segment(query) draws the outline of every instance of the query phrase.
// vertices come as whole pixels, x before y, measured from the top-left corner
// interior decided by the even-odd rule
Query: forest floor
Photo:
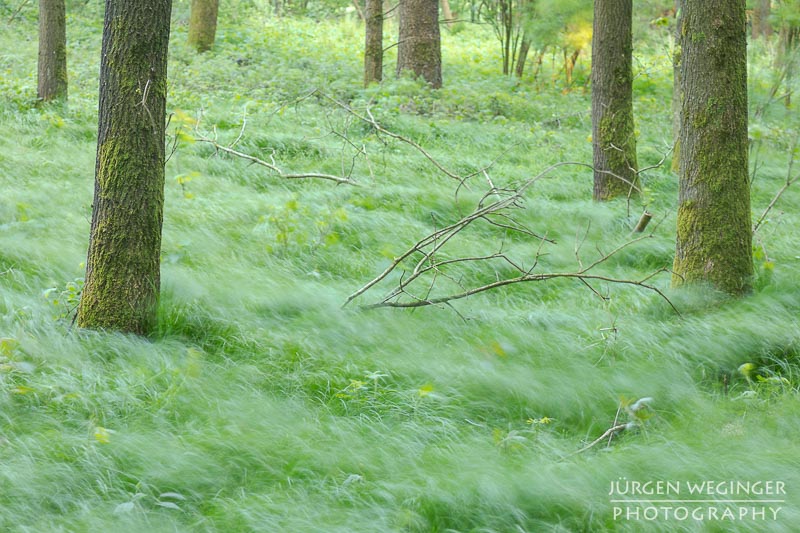
[[[755,292],[736,301],[707,290],[670,289],[677,191],[671,160],[669,28],[654,28],[636,40],[635,112],[644,191],[640,199],[592,203],[592,171],[584,166],[562,165],[534,181],[510,215],[532,235],[478,222],[453,237],[433,259],[492,256],[500,251],[510,259],[452,262],[427,272],[405,288],[418,298],[433,298],[517,275],[515,266],[543,273],[575,272],[632,240],[631,231],[644,208],[655,214],[647,233],[591,269],[600,278],[647,281],[657,290],[594,279],[588,286],[573,278],[517,283],[441,305],[415,309],[369,308],[410,277],[413,264],[405,264],[343,308],[344,302],[419,240],[470,213],[480,201],[491,202],[561,162],[591,163],[587,53],[580,57],[572,86],[565,86],[556,53],[521,81],[499,75],[500,56],[492,34],[481,28],[443,34],[444,88],[433,92],[413,80],[393,80],[395,49],[387,51],[385,85],[361,88],[362,27],[355,21],[277,19],[250,12],[223,13],[215,50],[198,56],[185,45],[188,2],[177,5],[170,52],[169,135],[159,331],[152,339],[77,330],[71,323],[87,250],[94,175],[101,13],[91,6],[68,19],[70,96],[68,105],[36,106],[36,11],[0,25],[0,365],[0,531],[294,531],[795,531],[800,519],[800,320],[800,190],[790,186],[757,232]],[[751,45],[751,119],[754,223],[785,182],[800,119],[777,102],[766,105],[773,78],[767,45]],[[265,167],[215,150],[210,140],[275,165],[286,173],[324,173],[349,177],[358,184],[282,178]],[[715,482],[781,482],[763,493],[724,492]],[[612,488],[653,481],[673,483],[655,494],[610,494]],[[362,119],[371,115],[384,129],[420,146],[451,175],[472,176],[461,185],[410,143],[376,131]],[[615,499],[707,500],[693,503],[618,503]],[[715,481],[712,493],[688,494],[690,483]],[[594,442],[612,426],[629,423],[628,429]]]

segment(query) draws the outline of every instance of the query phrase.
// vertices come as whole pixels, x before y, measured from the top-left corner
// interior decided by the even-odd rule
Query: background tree
[[[680,76],[681,90],[681,141],[677,240],[673,280],[674,285],[696,282],[707,282],[717,289],[736,295],[749,291],[753,274],[750,193],[748,170],[747,67],[745,13],[745,0],[707,0],[684,3],[682,16]]]
[[[210,50],[214,43],[218,16],[218,6],[219,0],[192,0],[188,36],[188,41],[190,45],[197,49],[198,53]]]
[[[38,62],[38,98],[42,101],[49,101],[55,99],[66,99],[68,90],[66,35],[65,0],[39,0],[39,39]]]
[[[382,0],[366,0],[364,16],[365,22],[365,41],[364,64],[364,83],[367,87],[370,83],[382,81],[383,35],[383,5]]]
[[[596,0],[593,27],[592,56],[592,124],[594,178],[594,199],[602,201],[621,195],[627,195],[636,191],[637,177],[636,143],[633,116],[632,91],[632,0]]]
[[[781,0],[776,4],[775,17],[779,24],[779,39],[778,52],[776,60],[776,67],[782,70],[786,91],[783,97],[786,106],[790,107],[797,65],[800,60],[800,3],[795,0]]]
[[[771,0],[755,0],[752,13],[752,38],[755,39],[761,36],[765,36],[768,37],[772,35],[772,28],[771,21],[769,20],[771,12]]]
[[[531,42],[524,35],[524,24],[530,16],[529,7],[530,0],[485,0],[480,6],[480,18],[491,26],[500,44],[503,74],[509,74],[513,72],[522,71],[524,67],[518,67],[518,61],[524,63]]]
[[[576,65],[584,49],[590,45],[592,38],[592,24],[593,10],[592,3],[585,0],[536,0],[528,7],[532,13],[530,20],[534,22],[528,25],[525,37],[529,39],[539,47],[540,58],[547,47],[554,47],[560,49],[563,59],[563,72],[566,85],[570,87],[573,82],[573,73]]]
[[[679,173],[680,151],[680,132],[681,94],[680,73],[681,51],[680,45],[681,39],[681,18],[683,6],[685,0],[675,0],[675,25],[673,59],[673,84],[671,108],[672,110],[672,135],[673,149],[671,169],[674,173]]]
[[[399,29],[397,69],[398,75],[407,70],[421,77],[435,88],[440,88],[442,84],[442,74],[441,43],[438,16],[438,0],[400,0],[399,7]]]
[[[100,75],[99,120],[95,187],[86,279],[78,311],[79,327],[110,329],[141,334],[148,334],[155,325],[160,282],[160,253],[163,210],[165,151],[165,113],[167,82],[167,57],[170,26],[171,0],[106,0]]]

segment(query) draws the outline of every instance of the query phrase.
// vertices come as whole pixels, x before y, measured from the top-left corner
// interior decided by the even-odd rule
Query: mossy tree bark
[[[750,191],[748,171],[746,30],[744,0],[685,1],[682,17],[680,78],[682,99],[681,106],[681,144],[677,225],[677,241],[674,265],[673,285],[702,282],[735,296],[750,291],[753,272]]]
[[[95,186],[86,279],[78,311],[79,327],[149,334],[155,326],[160,282],[160,253],[163,210],[165,151],[165,114],[167,83],[167,57],[170,26],[171,0],[106,0],[100,75],[99,120]]]
[[[365,86],[375,82],[380,82],[382,78],[383,38],[383,4],[382,0],[366,0],[364,16],[365,20],[365,42],[364,65],[364,82]]]
[[[632,0],[595,0],[592,46],[592,129],[593,147],[594,183],[593,198],[601,202],[615,197],[635,194],[638,188],[635,129],[634,128],[632,93]]]
[[[399,7],[399,38],[397,68],[398,75],[407,70],[424,79],[434,88],[440,88],[442,84],[442,74],[441,43],[438,16],[438,0],[400,0]]]
[[[198,52],[204,52],[210,50],[214,43],[217,24],[219,0],[192,0],[188,36],[188,41],[189,45],[194,47]]]
[[[67,65],[66,34],[65,0],[39,0],[39,39],[38,62],[38,98],[42,101],[48,101],[56,99],[66,99],[68,90]]]

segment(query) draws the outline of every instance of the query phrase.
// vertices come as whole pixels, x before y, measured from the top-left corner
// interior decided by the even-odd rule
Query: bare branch
[[[678,310],[661,290],[647,281],[665,269],[652,273],[641,280],[625,279],[595,273],[591,271],[626,248],[640,241],[654,236],[654,231],[618,245],[609,252],[599,252],[599,257],[587,265],[582,264],[579,255],[580,246],[585,238],[576,237],[575,253],[578,267],[575,271],[549,272],[535,272],[544,244],[554,242],[544,237],[539,237],[539,245],[534,256],[533,266],[526,270],[500,249],[500,251],[484,255],[438,259],[439,254],[449,242],[475,222],[484,222],[508,231],[529,237],[532,233],[509,217],[506,211],[520,207],[525,192],[539,179],[561,166],[576,163],[560,163],[550,167],[512,191],[499,191],[493,188],[479,201],[474,211],[449,225],[435,230],[417,242],[398,257],[381,273],[348,297],[343,307],[362,295],[387,277],[400,266],[412,262],[408,271],[404,271],[398,284],[379,302],[362,306],[367,309],[387,307],[402,308],[413,308],[444,304],[512,284],[561,278],[577,279],[604,300],[609,298],[593,288],[590,282],[595,281],[635,286],[655,292],[679,314]],[[504,278],[495,270],[497,279],[490,283],[468,287],[445,272],[444,267],[469,263],[494,261],[498,259],[511,266],[519,275]],[[436,279],[444,276],[460,287],[460,291],[436,297],[431,296]],[[434,276],[420,296],[418,291],[411,292],[412,285],[426,273]],[[499,199],[490,203],[484,203],[490,194],[497,194]],[[508,224],[496,221],[492,217],[508,220]]]
[[[790,156],[785,183],[772,199],[753,227],[753,233],[757,232],[765,220],[769,213],[784,193],[789,187],[800,179],[800,175],[792,177],[791,175],[794,162],[794,154],[798,146],[798,139],[800,135],[795,135],[790,150]]]
[[[195,141],[211,144],[216,151],[225,153],[251,162],[252,163],[265,167],[276,174],[281,178],[286,179],[320,179],[332,181],[340,184],[357,185],[357,182],[348,177],[337,176],[329,174],[310,172],[312,173],[285,173],[273,163],[275,162],[270,163],[259,158],[233,149],[219,144],[215,139],[204,137],[196,137]]]

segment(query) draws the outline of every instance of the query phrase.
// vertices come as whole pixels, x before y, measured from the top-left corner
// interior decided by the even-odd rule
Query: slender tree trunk
[[[671,170],[677,174],[679,172],[680,152],[680,139],[681,95],[680,73],[681,53],[681,29],[683,4],[686,0],[675,0],[675,8],[676,26],[674,38],[673,67],[673,80],[672,103],[671,109],[672,113],[672,131],[673,149]]]
[[[66,99],[68,90],[66,38],[65,0],[39,0],[39,40],[38,63],[38,98],[42,101],[48,101],[56,99]]]
[[[420,76],[434,88],[442,87],[441,56],[441,45],[438,18],[438,0],[400,0],[399,9],[400,13],[399,34],[399,44],[397,66],[398,75],[407,70],[413,72],[416,76]]]
[[[188,39],[189,45],[194,47],[199,52],[204,52],[210,50],[214,43],[217,24],[219,0],[192,0],[189,26]]]
[[[750,291],[753,272],[750,191],[748,171],[746,28],[745,30],[745,0],[685,1],[682,24],[680,79],[682,88],[681,145],[676,254],[674,264],[673,284],[704,282],[728,294],[738,295]]]
[[[448,30],[452,29],[455,19],[450,6],[449,0],[441,0],[442,13],[445,24]]]
[[[515,73],[518,78],[522,78],[524,72],[525,64],[527,60],[527,56],[529,51],[531,42],[525,33],[523,33],[519,50],[516,61],[515,69]]]
[[[771,0],[756,0],[752,14],[752,38],[756,39],[761,36],[769,37],[772,33],[772,27],[769,20],[771,9]]]
[[[510,73],[512,57],[512,45],[511,47],[513,27],[512,20],[512,0],[504,0],[499,3],[500,5],[501,26],[502,30],[501,38],[502,52],[503,74],[507,75]]]
[[[366,0],[365,17],[364,83],[367,87],[370,83],[382,81],[383,36],[383,5],[382,0]]]
[[[779,68],[785,69],[784,82],[786,89],[786,93],[784,97],[784,103],[787,108],[791,106],[791,102],[794,84],[795,73],[798,62],[800,62],[800,23],[793,21],[785,21],[780,29],[779,35],[780,39],[776,65]]]
[[[632,99],[632,0],[595,0],[592,54],[592,124],[594,179],[594,199],[601,202],[617,196],[635,194],[638,186],[635,136]]]
[[[141,334],[149,334],[155,326],[160,282],[160,255],[165,159],[165,107],[167,87],[167,57],[170,26],[171,0],[106,0],[100,75],[99,120],[95,188],[86,280],[78,312],[79,327],[116,330]]]

